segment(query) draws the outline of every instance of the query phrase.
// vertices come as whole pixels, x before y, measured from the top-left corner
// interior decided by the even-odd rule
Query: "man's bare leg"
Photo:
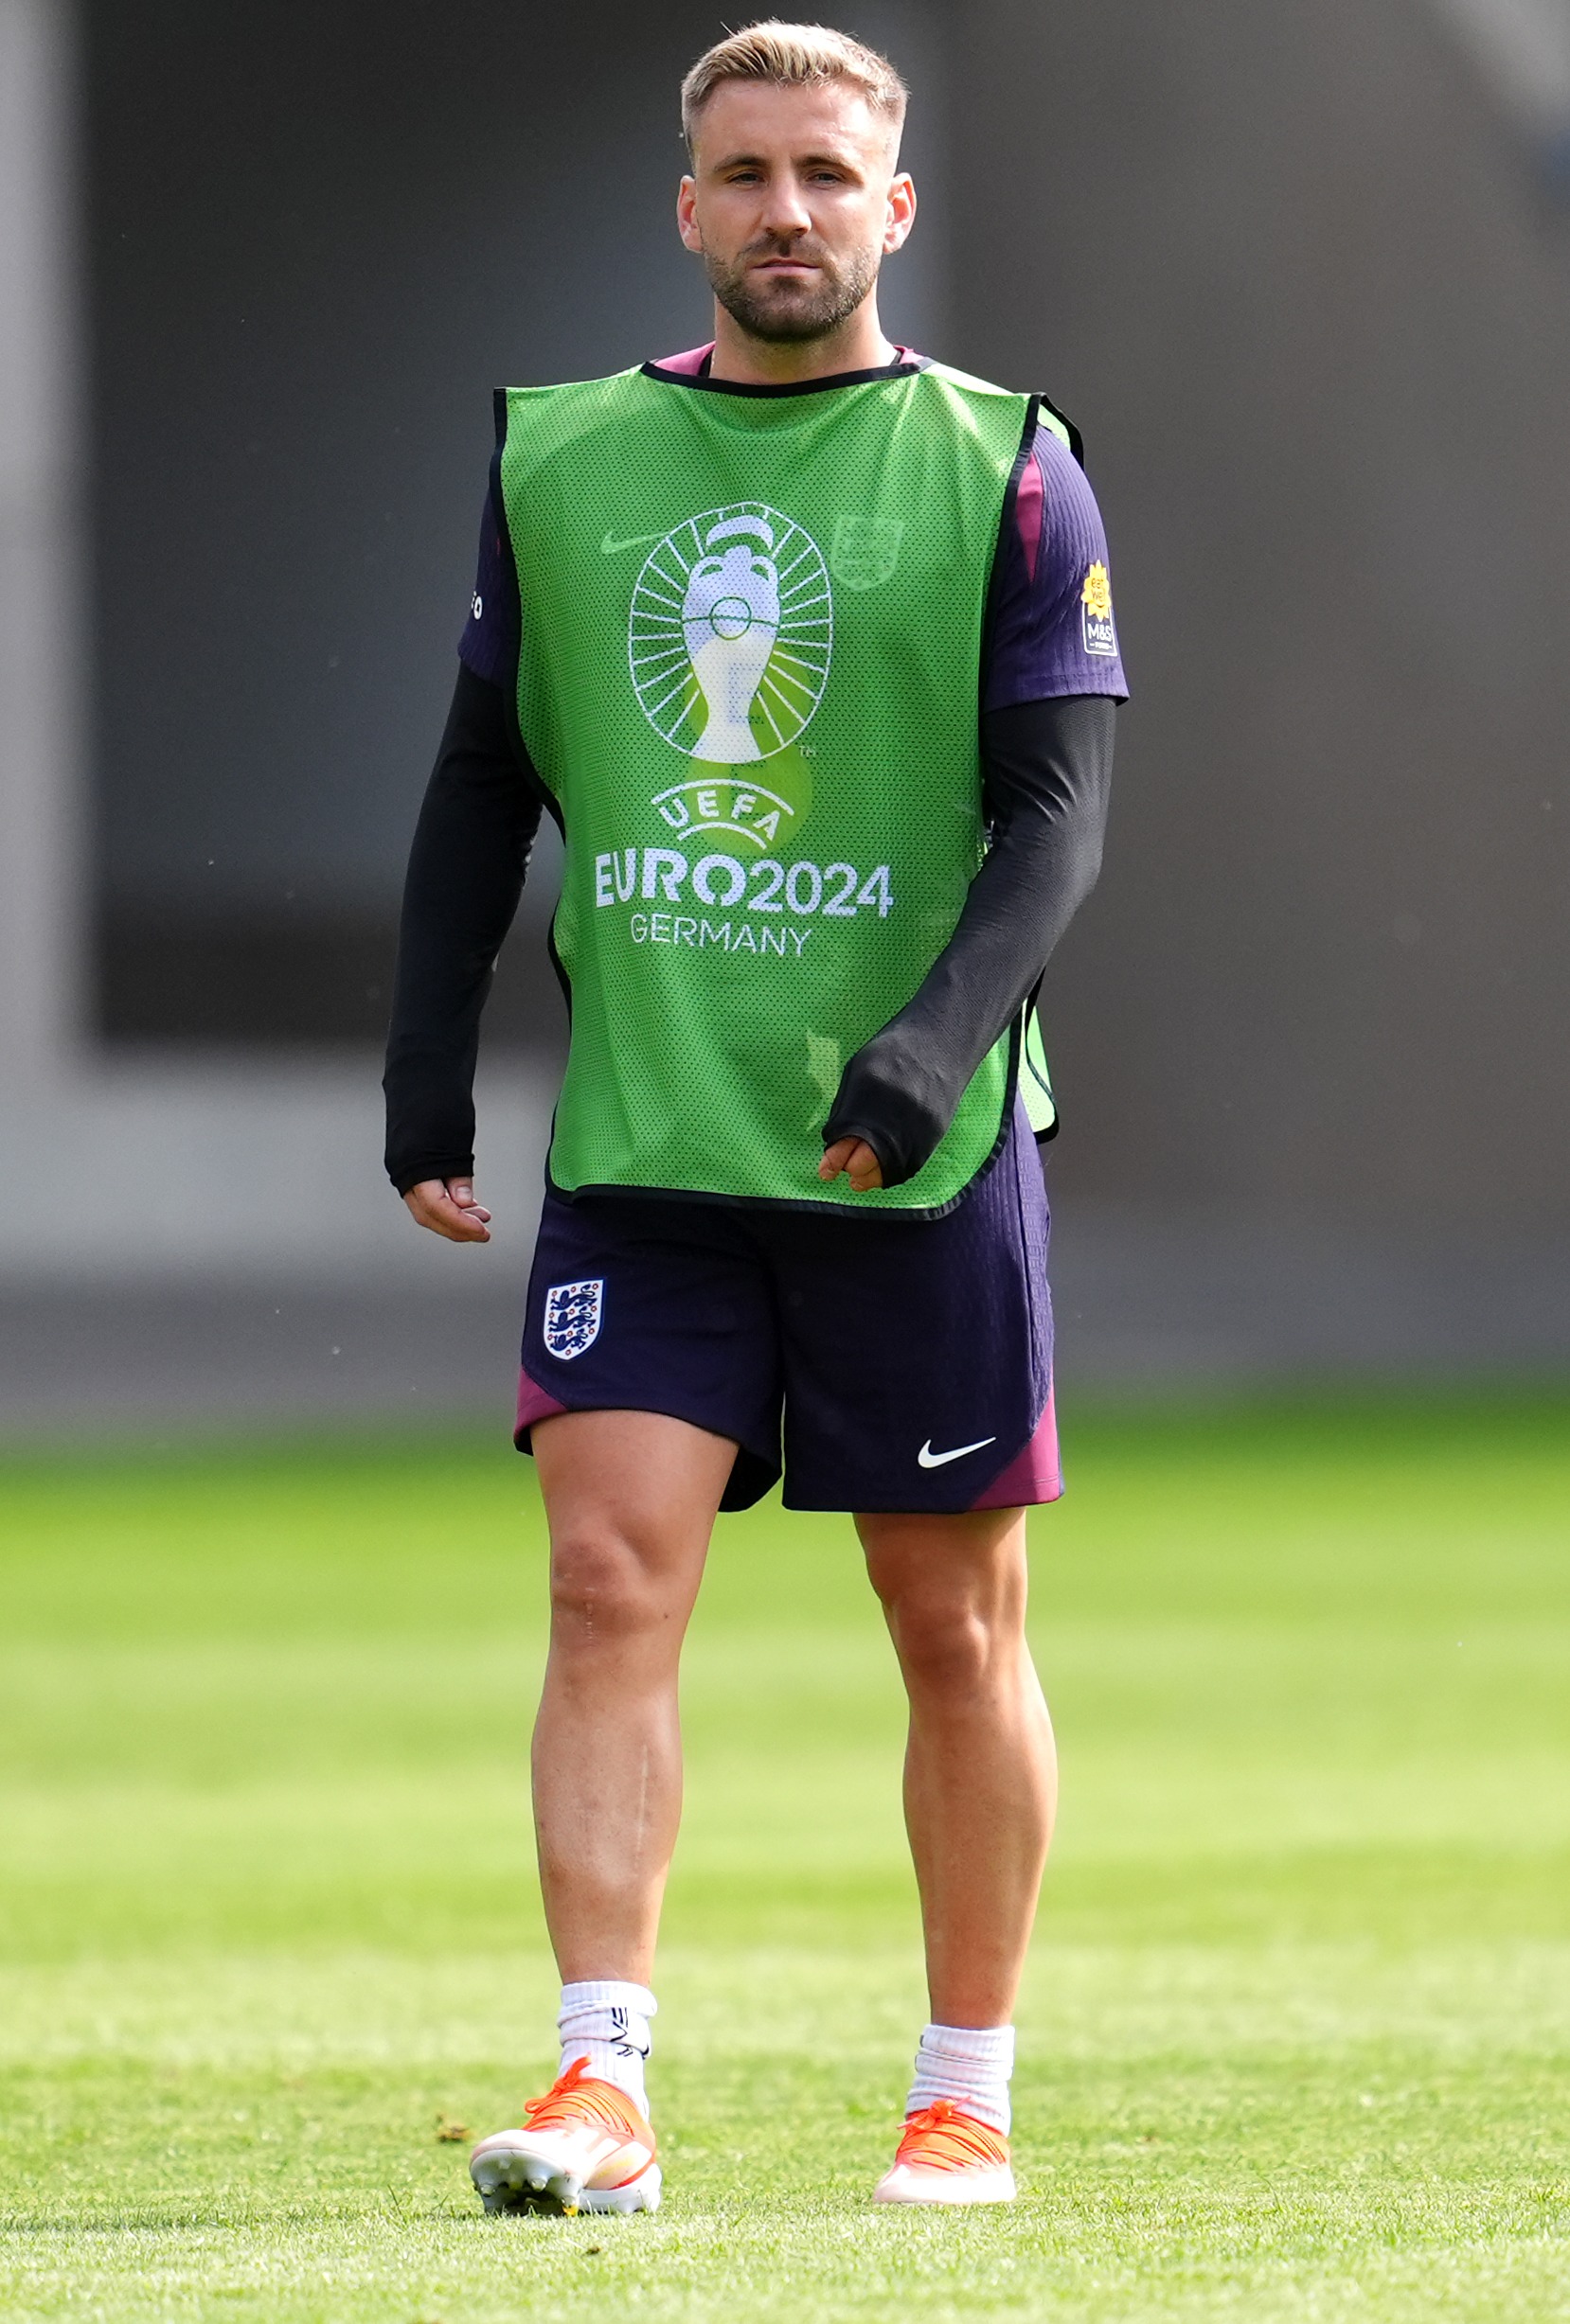
[[[518,2124],[481,2140],[471,2156],[471,2173],[488,2209],[558,2209],[628,2213],[658,2208],[662,2176],[642,2077],[654,1998],[649,1988],[662,1896],[679,1823],[682,1783],[676,1689],[680,1652],[735,1445],[671,1417],[639,1411],[561,1413],[534,1425],[533,1441],[551,1533],[552,1639],[533,1748],[536,1823],[546,1921],[562,1978],[562,2076]]]
[[[872,1582],[883,1606],[911,1704],[903,1801],[922,1907],[931,2011],[935,2024],[990,2029],[1009,2023],[1033,1923],[1056,1805],[1056,1754],[1047,1710],[1024,1635],[1026,1591],[1026,1522],[1023,1509],[948,1516],[866,1514],[856,1518]]]
[[[563,1980],[651,1980],[661,1901],[679,1823],[683,1789],[677,1692],[680,1653],[735,1449],[733,1443],[668,1415],[612,1410],[559,1414],[535,1425],[532,1438],[551,1535],[551,1643],[532,1749],[535,1814],[546,1923]]]

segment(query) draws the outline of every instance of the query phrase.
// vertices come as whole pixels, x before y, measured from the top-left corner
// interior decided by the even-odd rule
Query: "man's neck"
[[[823,338],[807,341],[764,341],[745,332],[725,309],[716,304],[715,340],[710,378],[740,384],[784,385],[887,367],[898,353],[883,333],[875,300],[871,298],[836,330]]]

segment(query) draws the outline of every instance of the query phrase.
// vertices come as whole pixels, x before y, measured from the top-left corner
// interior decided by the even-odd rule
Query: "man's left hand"
[[[872,1147],[864,1140],[856,1137],[847,1137],[839,1140],[826,1149],[819,1165],[819,1178],[826,1182],[832,1182],[843,1171],[849,1179],[852,1193],[861,1194],[880,1188],[883,1182],[880,1162]]]

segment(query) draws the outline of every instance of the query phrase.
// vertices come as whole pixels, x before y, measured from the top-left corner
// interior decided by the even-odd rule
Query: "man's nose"
[[[781,237],[798,238],[812,230],[812,219],[802,189],[792,176],[776,177],[769,186],[762,222],[768,231]]]

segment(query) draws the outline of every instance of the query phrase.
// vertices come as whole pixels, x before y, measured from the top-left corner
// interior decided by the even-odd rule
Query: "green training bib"
[[[521,599],[518,727],[563,825],[566,861],[552,938],[571,999],[571,1042],[548,1164],[557,1188],[637,1187],[848,1209],[846,1196],[817,1180],[822,1132],[847,1059],[909,1000],[953,931],[984,850],[977,684],[986,603],[1006,494],[1036,427],[1037,402],[937,366],[780,395],[634,371],[601,381],[497,395],[502,492]],[[1016,1031],[982,1061],[939,1147],[909,1183],[857,1198],[853,1207],[932,1214],[954,1204],[997,1147],[1013,1096]]]

